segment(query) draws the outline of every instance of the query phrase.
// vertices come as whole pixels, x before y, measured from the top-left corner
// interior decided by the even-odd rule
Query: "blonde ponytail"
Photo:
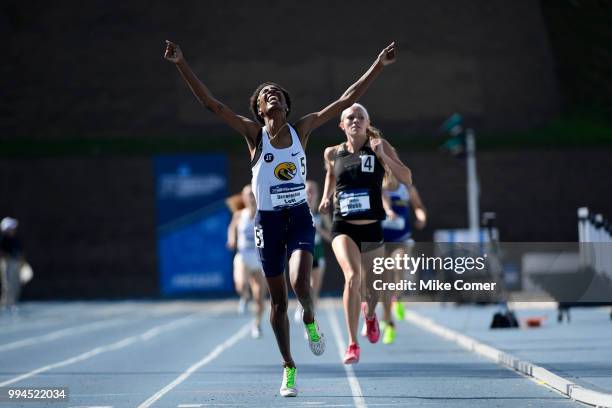
[[[225,203],[232,213],[234,213],[243,209],[247,207],[246,206],[242,198],[242,197],[241,193],[237,193],[225,199]]]
[[[366,135],[369,137],[382,139],[383,137],[382,131],[375,127],[370,124],[367,128],[366,131]]]

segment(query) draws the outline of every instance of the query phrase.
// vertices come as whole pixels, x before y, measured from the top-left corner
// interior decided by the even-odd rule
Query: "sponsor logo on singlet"
[[[266,153],[264,156],[264,161],[268,163],[272,162],[274,159],[274,157],[272,153]]]
[[[297,168],[295,163],[289,162],[284,162],[277,165],[274,170],[274,174],[276,178],[283,181],[287,181],[292,180],[295,176],[297,172]]]

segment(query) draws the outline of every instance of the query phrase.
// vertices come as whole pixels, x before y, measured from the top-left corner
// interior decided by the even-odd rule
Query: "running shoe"
[[[382,339],[383,344],[390,344],[394,343],[396,336],[396,330],[393,323],[387,323],[384,328],[383,331],[383,341]]]
[[[280,395],[284,397],[296,397],[298,393],[298,388],[297,390],[296,382],[297,368],[293,367],[284,367],[283,372],[283,377],[281,386],[280,391]]]
[[[254,323],[251,329],[251,337],[255,339],[257,339],[261,338],[262,334],[261,335],[261,330],[259,326],[255,324]]]
[[[355,364],[359,362],[360,356],[360,346],[355,343],[351,343],[348,347],[345,353],[343,362],[348,365],[349,364]]]
[[[294,315],[294,321],[295,323],[299,323],[302,321],[303,317],[303,309],[301,305],[301,304],[298,303]]]
[[[312,321],[314,322],[305,324],[306,332],[308,336],[308,340],[310,348],[313,354],[317,355],[321,355],[325,350],[326,344],[324,334],[320,330],[316,321]]]
[[[397,321],[403,321],[405,317],[405,310],[403,302],[396,300],[395,299],[393,306],[394,313]]]
[[[376,314],[374,316],[370,317],[365,316],[365,321],[367,328],[367,337],[370,342],[375,343],[379,341],[380,335],[380,330]]]
[[[384,334],[386,328],[388,324],[386,321],[383,320],[379,322],[379,326],[380,332]]]

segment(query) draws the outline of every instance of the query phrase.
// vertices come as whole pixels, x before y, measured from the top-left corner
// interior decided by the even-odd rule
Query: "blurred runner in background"
[[[253,338],[261,338],[261,320],[264,308],[265,282],[261,265],[257,256],[254,233],[254,223],[256,211],[255,199],[250,185],[245,185],[241,193],[241,202],[246,204],[245,208],[234,211],[232,219],[228,228],[228,247],[237,250],[233,263],[235,284],[238,292],[241,296],[240,303],[246,310],[245,292],[248,297],[249,288],[255,302],[254,323],[251,332]]]
[[[426,211],[416,187],[400,183],[393,175],[389,174],[383,184],[383,201],[388,203],[385,207],[387,215],[386,219],[382,222],[383,234],[385,243],[394,243],[386,246],[385,257],[410,256],[414,243],[412,238],[411,207],[415,214],[414,225],[416,229],[423,229],[427,221]],[[383,316],[381,322],[382,344],[391,344],[395,341],[396,330],[391,311],[392,307],[397,320],[404,320],[404,305],[401,301],[401,291],[394,292],[387,290],[383,292]],[[385,270],[384,282],[399,282],[404,278],[402,269]]]
[[[5,217],[0,222],[0,257],[1,293],[0,302],[2,311],[17,312],[17,303],[19,299],[21,288],[20,272],[25,265],[28,268],[25,263],[23,247],[21,242],[17,235],[18,220],[10,217]],[[31,268],[29,272],[31,279]]]

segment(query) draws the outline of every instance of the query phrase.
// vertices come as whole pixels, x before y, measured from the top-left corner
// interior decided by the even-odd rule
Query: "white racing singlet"
[[[250,212],[247,207],[240,212],[239,220],[237,224],[237,248],[238,252],[237,254],[249,270],[259,270],[261,267],[257,254],[255,243],[255,236],[254,229],[255,225],[254,218],[251,218]]]
[[[240,211],[239,219],[237,225],[237,247],[238,251],[246,251],[251,250],[255,251],[255,240],[254,229],[255,225],[254,218],[251,218],[249,212],[250,212],[248,208],[246,208]]]
[[[297,133],[292,126],[288,125],[293,143],[289,147],[280,149],[275,148],[271,145],[266,127],[262,127],[261,148],[260,156],[252,168],[252,190],[254,194],[258,210],[269,211],[274,211],[295,206],[306,202],[305,182],[307,173],[306,166],[306,157]]]

